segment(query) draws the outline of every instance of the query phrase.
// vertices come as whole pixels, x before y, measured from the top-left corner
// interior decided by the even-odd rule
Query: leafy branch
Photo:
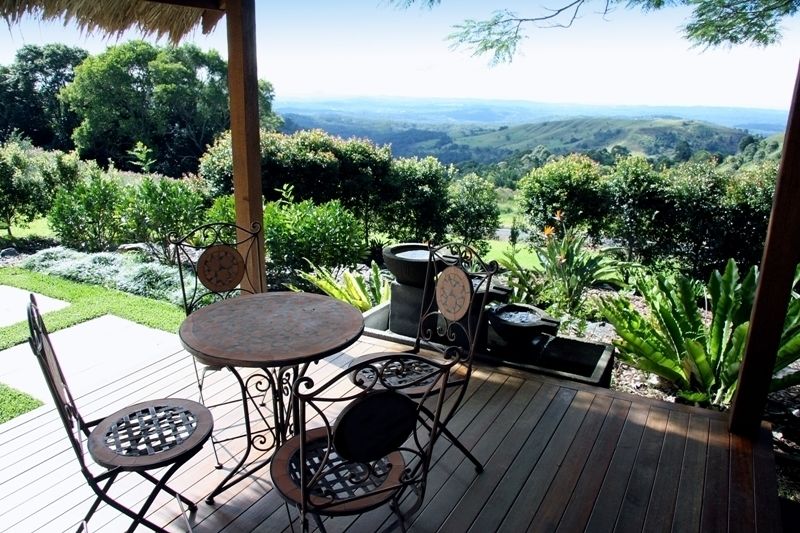
[[[629,0],[624,4],[628,9],[638,5],[645,12],[653,11],[676,5],[690,5],[693,9],[690,20],[683,28],[685,37],[694,44],[711,47],[751,43],[756,45],[765,46],[778,42],[781,37],[780,23],[783,18],[795,15],[800,7],[800,0]],[[490,18],[483,20],[468,19],[454,26],[455,31],[446,37],[452,42],[451,49],[465,47],[472,50],[474,56],[491,54],[490,65],[511,62],[521,41],[525,37],[524,26],[531,24],[540,28],[570,28],[588,0],[567,0],[566,4],[556,8],[545,8],[546,13],[536,16],[521,16],[506,9],[495,11]],[[417,3],[430,8],[439,4],[442,0],[389,0],[394,4],[406,8]],[[600,12],[605,17],[612,9],[612,4],[621,3],[621,0],[604,0],[604,6]]]

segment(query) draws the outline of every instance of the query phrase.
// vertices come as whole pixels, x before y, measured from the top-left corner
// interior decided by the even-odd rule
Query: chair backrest
[[[28,308],[28,321],[30,334],[29,343],[39,363],[55,404],[69,437],[70,443],[78,458],[84,475],[88,475],[84,454],[83,442],[90,432],[79,412],[65,379],[37,305],[34,295],[31,293]]]
[[[424,288],[415,347],[418,351],[424,342],[425,348],[441,352],[448,358],[455,357],[470,368],[481,334],[485,334],[484,311],[489,302],[493,277],[499,269],[496,261],[485,263],[471,246],[453,242],[430,248],[426,279]]]
[[[324,515],[327,508],[334,508],[336,514],[347,514],[347,509],[356,509],[360,512],[387,502],[386,493],[402,493],[410,487],[422,500],[436,437],[439,433],[446,388],[439,385],[445,382],[456,360],[433,362],[414,354],[392,354],[356,364],[318,385],[309,377],[300,378],[294,385],[294,393],[299,401],[299,431],[302,443],[297,463],[293,468],[302,491],[304,512],[310,510]],[[309,426],[318,434],[313,440],[318,449],[310,449]],[[419,391],[420,387],[426,389],[424,393],[413,398],[405,394],[406,390]],[[406,374],[414,375],[410,380],[396,379]],[[411,370],[415,366],[421,366],[426,371]],[[328,450],[319,450],[320,443]]]
[[[257,273],[251,272],[246,267],[254,255],[260,263],[263,259],[258,239],[261,228],[260,223],[254,223],[250,229],[229,223],[217,222],[199,226],[183,236],[170,236],[169,240],[175,249],[175,257],[178,263],[184,307],[187,315],[212,302],[245,293],[264,291],[266,281]],[[253,290],[242,287],[243,280],[247,280],[247,286],[257,288]]]

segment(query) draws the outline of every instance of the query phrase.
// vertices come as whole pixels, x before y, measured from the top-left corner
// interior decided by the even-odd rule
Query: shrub
[[[260,137],[262,190],[268,200],[278,200],[283,187],[291,184],[297,200],[312,200],[318,204],[338,199],[344,207],[355,213],[362,222],[365,242],[368,238],[367,230],[375,212],[381,207],[383,198],[387,196],[387,180],[391,159],[391,153],[389,147],[378,147],[370,141],[362,139],[345,140],[327,134],[319,130],[297,132],[291,135],[262,131]],[[212,194],[216,195],[231,193],[232,186],[231,136],[227,133],[218,138],[200,160],[199,174],[209,183]]]
[[[279,278],[287,276],[294,278],[297,271],[304,269],[306,260],[321,267],[353,266],[365,257],[366,249],[361,237],[363,233],[362,226],[356,218],[337,201],[332,201],[319,205],[307,200],[295,204],[290,187],[283,190],[284,199],[266,204],[264,211],[264,230],[266,251],[268,259],[267,266],[271,274]]]
[[[235,203],[233,195],[224,195],[215,198],[211,207],[206,210],[205,217],[206,222],[222,222],[234,224],[236,222],[235,207]]]
[[[127,234],[135,240],[146,243],[153,254],[162,262],[171,263],[173,259],[170,249],[169,235],[182,235],[202,223],[204,217],[203,206],[205,197],[197,185],[186,178],[179,180],[163,177],[146,176],[137,186],[129,188],[124,208]]]
[[[697,305],[697,293],[690,279],[679,275],[673,279],[664,275],[639,279],[635,287],[644,297],[650,310],[650,317],[644,317],[623,295],[605,299],[601,305],[604,315],[615,328],[620,339],[613,342],[619,349],[620,358],[645,371],[655,373],[676,387],[680,396],[693,402],[724,407],[729,404],[737,386],[739,369],[744,350],[757,280],[757,270],[753,266],[741,280],[736,262],[730,260],[722,274],[718,271],[713,272],[705,290],[710,298],[711,322],[705,322]],[[776,390],[800,383],[800,371],[786,372],[789,365],[800,357],[800,298],[793,295],[785,321],[771,388]]]
[[[109,249],[119,244],[125,235],[124,220],[121,207],[125,193],[123,187],[115,177],[113,169],[106,173],[93,164],[86,168],[86,175],[71,191],[61,190],[57,192],[48,218],[51,226],[62,243],[66,246],[85,251],[100,251]]]
[[[649,161],[640,154],[617,159],[608,181],[608,189],[611,208],[609,222],[604,229],[607,235],[617,240],[625,246],[629,258],[650,262],[667,255],[672,251],[667,245],[670,228],[665,216],[668,211],[666,190],[667,185],[663,174],[655,170]]]
[[[40,174],[28,155],[31,148],[16,140],[12,140],[0,145],[0,223],[6,228],[8,236],[11,237],[11,224],[27,224],[46,209],[47,202],[47,196],[43,181]]]
[[[529,219],[530,224],[534,227],[542,227],[548,223],[552,213],[561,210],[569,214],[571,224],[575,226],[586,226],[593,237],[598,237],[603,225],[607,207],[604,178],[599,165],[586,156],[576,153],[547,162],[544,166],[532,170],[520,180],[519,187],[522,206]]]
[[[392,161],[389,180],[392,186],[382,200],[382,204],[376,212],[376,228],[393,240],[401,242],[414,242],[441,241],[444,237],[447,223],[446,216],[448,208],[448,186],[455,171],[453,167],[447,167],[432,157],[420,158],[400,158]]]
[[[56,247],[40,251],[26,258],[21,264],[23,268],[47,274],[60,276],[78,282],[100,285],[151,298],[165,300],[177,305],[181,303],[180,282],[177,268],[145,260],[136,254],[102,253],[88,254],[61,247]]]
[[[476,248],[481,254],[485,254],[489,247],[486,239],[493,238],[499,226],[499,218],[500,212],[497,195],[494,187],[491,182],[473,173],[465,176],[453,182],[449,189],[450,205],[447,213],[448,227],[449,231],[456,239]]]

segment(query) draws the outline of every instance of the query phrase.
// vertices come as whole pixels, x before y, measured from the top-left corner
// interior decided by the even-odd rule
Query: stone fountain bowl
[[[383,247],[383,258],[386,266],[395,277],[397,282],[403,284],[421,288],[424,287],[428,261],[429,257],[429,248],[427,244],[421,243],[402,243]]]
[[[536,337],[543,334],[553,336],[557,335],[558,328],[560,323],[535,306],[523,304],[511,303],[490,308],[487,312],[489,322],[497,334],[510,345],[527,345]]]

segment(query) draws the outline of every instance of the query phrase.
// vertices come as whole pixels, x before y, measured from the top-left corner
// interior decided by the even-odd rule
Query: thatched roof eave
[[[165,37],[175,44],[199,26],[205,35],[211,32],[224,14],[224,1],[204,0],[174,0],[170,1],[128,0],[116,0],[112,2],[96,0],[0,0],[0,14],[10,25],[18,23],[21,18],[26,15],[46,21],[63,20],[65,24],[75,23],[82,31],[89,33],[102,33],[111,36],[118,36],[130,29],[134,29],[147,36]]]

